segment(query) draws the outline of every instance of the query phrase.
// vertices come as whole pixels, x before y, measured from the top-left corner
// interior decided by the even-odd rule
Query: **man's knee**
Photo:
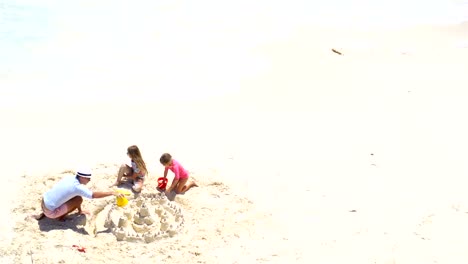
[[[77,203],[81,204],[83,202],[83,198],[80,196],[76,196],[73,198]]]

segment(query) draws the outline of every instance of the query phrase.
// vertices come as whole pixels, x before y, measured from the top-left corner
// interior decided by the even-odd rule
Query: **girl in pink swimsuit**
[[[191,187],[199,187],[193,180],[188,185],[187,183],[189,176],[188,171],[183,168],[181,164],[174,159],[172,157],[169,153],[164,153],[160,159],[161,164],[165,167],[164,174],[164,178],[168,178],[167,177],[168,170],[171,170],[174,174],[174,178],[170,187],[166,189],[166,193],[170,193],[173,189],[177,194],[187,192]]]

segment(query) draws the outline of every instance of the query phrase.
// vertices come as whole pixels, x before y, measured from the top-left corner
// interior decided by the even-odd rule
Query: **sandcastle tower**
[[[162,238],[172,237],[178,233],[183,229],[184,220],[181,208],[177,206],[174,202],[169,201],[166,196],[158,193],[159,194],[142,194],[136,199],[131,201],[127,206],[123,208],[113,205],[109,211],[106,219],[105,226],[110,229],[118,241],[144,242],[149,243]]]

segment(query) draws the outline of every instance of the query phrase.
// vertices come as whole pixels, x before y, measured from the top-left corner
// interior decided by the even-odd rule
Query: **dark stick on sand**
[[[342,53],[334,49],[330,49],[335,53],[340,55],[344,55]]]

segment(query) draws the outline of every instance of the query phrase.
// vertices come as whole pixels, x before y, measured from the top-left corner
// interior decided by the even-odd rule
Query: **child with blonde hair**
[[[161,164],[165,167],[164,174],[164,178],[168,178],[167,177],[168,170],[171,170],[174,174],[174,178],[170,187],[166,189],[166,193],[170,193],[173,189],[177,194],[187,192],[191,187],[199,187],[193,180],[188,185],[187,183],[189,176],[188,172],[182,166],[179,162],[172,158],[172,156],[168,153],[164,153],[160,158]]]
[[[118,176],[116,182],[112,186],[117,186],[120,184],[123,177],[133,180],[133,184],[132,189],[136,192],[141,192],[144,183],[145,177],[148,173],[146,166],[139,149],[136,145],[132,145],[127,148],[127,154],[130,159],[130,166],[127,164],[122,164],[118,172]]]

